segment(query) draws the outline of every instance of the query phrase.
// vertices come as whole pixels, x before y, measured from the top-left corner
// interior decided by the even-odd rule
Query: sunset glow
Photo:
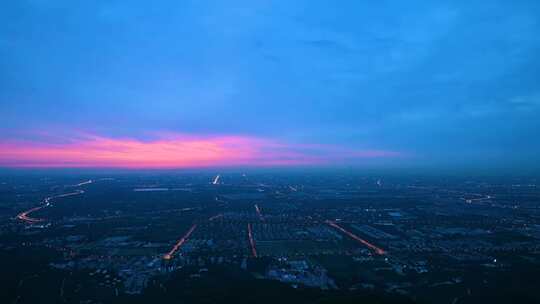
[[[0,143],[0,165],[8,167],[100,167],[123,168],[187,168],[217,166],[281,166],[312,165],[329,163],[340,158],[367,158],[394,157],[400,154],[393,152],[373,150],[351,151],[329,146],[285,144],[270,140],[243,136],[229,136],[201,137],[169,134],[152,140],[145,141],[128,138],[119,139],[92,135],[75,140],[71,140],[66,143],[56,143],[25,141],[12,141]]]

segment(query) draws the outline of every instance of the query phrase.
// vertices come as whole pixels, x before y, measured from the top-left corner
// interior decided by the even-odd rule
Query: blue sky
[[[342,149],[393,151],[407,156],[398,160],[409,164],[458,165],[537,165],[540,160],[540,2],[533,1],[71,1],[20,0],[3,2],[0,11],[0,90],[1,140],[28,138],[35,140],[34,134],[44,130],[70,137],[74,129],[110,138],[130,138],[146,140],[158,133],[194,134],[198,136],[245,136],[297,144],[338,146]]]

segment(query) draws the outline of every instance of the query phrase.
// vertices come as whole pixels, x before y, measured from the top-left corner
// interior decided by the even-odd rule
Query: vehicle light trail
[[[258,257],[256,249],[255,242],[253,237],[252,228],[250,223],[249,222],[247,226],[248,230],[248,234],[251,250],[252,256],[256,258]]]
[[[168,253],[163,256],[163,259],[168,260],[170,260],[174,255],[187,240],[196,228],[198,224],[194,224],[186,233],[174,246]]]
[[[212,221],[217,219],[223,217],[223,214],[219,214],[215,215],[209,218],[209,221]]]
[[[214,185],[220,184],[219,183],[220,177],[219,173],[214,179],[212,183]]]
[[[79,187],[85,185],[94,183],[93,182],[93,180],[87,180],[89,181],[85,181],[71,186],[74,187]]]
[[[264,221],[264,218],[258,205],[256,203],[254,206],[257,213],[261,221]]]
[[[28,223],[31,224],[39,222],[44,221],[44,219],[38,218],[33,218],[29,216],[32,213],[47,207],[53,206],[51,204],[51,200],[58,198],[66,197],[71,196],[83,194],[85,192],[82,190],[77,190],[74,192],[68,193],[54,196],[45,198],[42,203],[42,205],[35,207],[23,212],[19,213],[16,217],[20,220]]]
[[[43,219],[37,218],[32,218],[28,216],[29,214],[39,210],[45,207],[47,205],[42,205],[44,206],[38,206],[18,214],[17,217],[18,219],[31,224],[43,221]]]
[[[349,231],[345,229],[333,221],[327,220],[326,223],[330,226],[338,230],[355,240],[366,246],[375,252],[376,254],[381,255],[385,255],[386,251],[376,246],[361,238]]]
[[[481,196],[478,198],[468,198],[462,197],[461,199],[467,203],[470,204],[477,202],[481,203],[487,200],[491,200],[493,198],[491,195],[473,194],[469,194],[472,195]]]

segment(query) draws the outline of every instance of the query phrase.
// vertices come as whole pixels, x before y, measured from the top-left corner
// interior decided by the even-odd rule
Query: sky
[[[436,167],[471,166],[523,168],[540,165],[540,1],[415,1],[320,1],[316,0],[280,1],[121,1],[17,0],[0,3],[0,167],[144,167],[283,166]]]

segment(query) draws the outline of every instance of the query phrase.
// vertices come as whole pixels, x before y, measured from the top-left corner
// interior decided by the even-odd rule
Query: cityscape
[[[102,174],[43,174],[29,173],[3,174],[0,182],[2,198],[1,246],[4,282],[3,302],[14,303],[46,303],[136,303],[152,297],[166,302],[184,298],[199,303],[213,302],[229,284],[251,286],[260,290],[260,294],[243,295],[239,288],[229,295],[231,302],[276,301],[274,292],[289,294],[283,301],[310,302],[316,298],[333,302],[371,299],[380,303],[472,303],[479,300],[534,302],[540,299],[533,287],[537,286],[540,267],[540,191],[537,178],[519,178],[362,175],[349,172],[269,172],[259,171],[212,173],[204,172],[162,172]],[[202,287],[213,282],[222,286],[213,291]],[[190,291],[168,290],[182,286],[192,286]]]
[[[439,1],[297,0],[91,0],[0,0],[0,304],[521,304],[540,304],[540,0]]]

